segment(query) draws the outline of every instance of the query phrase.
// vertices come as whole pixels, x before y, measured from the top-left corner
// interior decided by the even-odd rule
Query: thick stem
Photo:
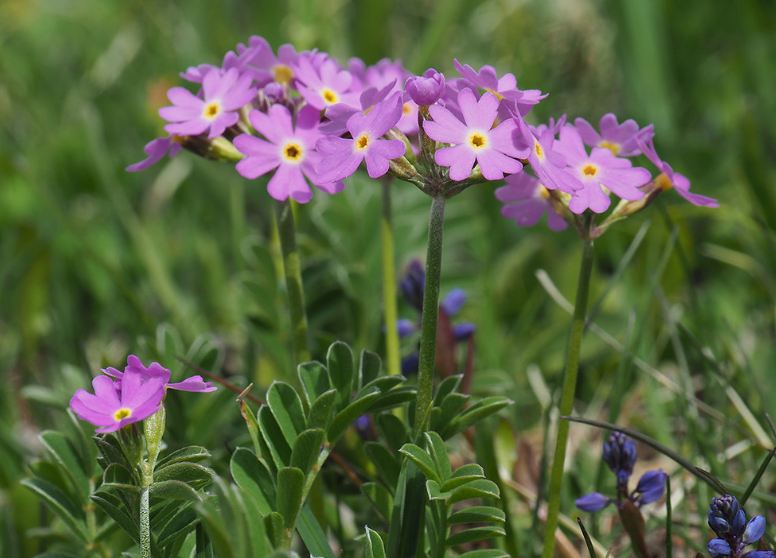
[[[292,356],[295,364],[310,360],[310,353],[308,347],[308,330],[301,270],[301,262],[296,243],[296,231],[292,206],[290,201],[275,204],[276,220],[281,248],[292,332]]]
[[[401,370],[399,339],[397,327],[397,290],[395,264],[394,238],[392,225],[391,186],[389,181],[382,181],[382,212],[381,229],[383,288],[383,295],[385,338],[388,374],[399,374]]]
[[[580,353],[588,302],[588,296],[593,260],[593,243],[589,238],[583,238],[583,251],[578,280],[574,312],[568,343],[566,366],[559,409],[560,416],[569,416],[572,412],[580,358]],[[559,420],[548,493],[548,509],[542,558],[552,558],[555,546],[555,532],[557,527],[560,507],[562,479],[570,424],[565,420]],[[585,217],[585,227],[589,230],[589,218]]]
[[[445,198],[442,194],[433,196],[429,220],[425,282],[422,313],[417,398],[413,436],[417,440],[427,427],[432,404],[433,383],[435,364],[439,290],[440,284]]]
[[[143,487],[141,494],[140,503],[139,531],[140,545],[140,554],[141,558],[151,558],[151,541],[150,518],[150,485]]]
[[[162,405],[158,411],[143,421],[143,428],[147,451],[147,456],[141,467],[142,475],[142,489],[140,501],[139,533],[141,558],[151,558],[150,498],[150,489],[153,483],[155,464],[160,451],[165,428],[166,416],[165,409]]]

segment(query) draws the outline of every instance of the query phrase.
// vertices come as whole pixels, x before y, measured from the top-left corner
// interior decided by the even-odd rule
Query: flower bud
[[[731,535],[738,536],[742,534],[746,526],[746,516],[735,496],[729,495],[713,498],[710,506],[707,519],[710,527],[718,536],[723,537]]]
[[[635,443],[627,436],[620,432],[614,432],[604,444],[603,449],[603,460],[617,476],[618,485],[626,484],[633,470],[637,455]]]
[[[445,89],[445,79],[443,75],[432,68],[430,68],[424,72],[422,76],[413,76],[407,79],[405,87],[412,100],[417,104],[421,106],[427,106],[436,102],[441,96]]]
[[[400,281],[400,288],[403,295],[409,304],[415,308],[418,312],[422,313],[425,283],[425,271],[422,264],[419,260],[412,260],[408,266],[405,275]]]
[[[578,498],[575,502],[576,505],[580,510],[590,512],[597,512],[604,508],[611,503],[611,499],[602,494],[597,492],[593,492]]]

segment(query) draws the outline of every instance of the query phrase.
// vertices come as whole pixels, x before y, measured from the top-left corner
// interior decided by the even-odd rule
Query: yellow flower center
[[[405,102],[402,107],[402,111],[403,115],[407,115],[411,114],[412,110],[412,106],[409,102]]]
[[[589,177],[593,177],[597,175],[598,171],[599,170],[597,166],[591,163],[586,163],[581,169],[582,174],[585,178]]]
[[[209,102],[204,105],[202,112],[202,116],[207,120],[213,120],[218,117],[222,110],[221,106],[220,101],[215,100]]]
[[[544,152],[542,147],[540,143],[535,139],[534,140],[534,150],[536,155],[540,162],[544,160]]]
[[[467,138],[467,142],[471,148],[477,151],[483,150],[487,147],[488,143],[488,137],[486,133],[479,131],[475,130],[475,131],[470,132]]]
[[[539,184],[536,191],[536,196],[540,198],[545,200],[549,199],[550,195],[550,194],[549,190],[544,186],[545,185]]]
[[[621,150],[621,145],[617,143],[605,140],[601,140],[598,144],[598,147],[605,148],[610,150],[612,154],[616,156]]]
[[[335,104],[339,102],[339,98],[336,92],[329,88],[324,88],[319,92],[324,101],[329,105]]]
[[[485,91],[492,94],[500,101],[503,99],[503,95],[496,91],[490,88],[485,88]]]
[[[661,173],[655,180],[655,183],[657,187],[664,191],[669,190],[673,187],[673,185],[669,177],[665,173]]]
[[[132,409],[124,407],[119,409],[114,412],[113,417],[116,422],[119,422],[126,418],[130,418],[132,414]]]
[[[366,150],[370,144],[371,140],[370,136],[366,133],[362,133],[354,139],[354,149],[360,152]]]
[[[305,154],[303,146],[299,143],[295,141],[289,141],[283,145],[281,152],[281,156],[284,162],[288,163],[297,164],[301,163],[304,159]]]
[[[292,68],[284,64],[278,64],[273,66],[271,70],[273,75],[274,81],[278,83],[287,85],[293,80],[294,74]]]

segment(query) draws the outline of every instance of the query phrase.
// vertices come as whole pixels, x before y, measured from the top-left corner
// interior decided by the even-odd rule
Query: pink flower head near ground
[[[511,136],[516,129],[516,125],[512,119],[504,121],[493,127],[498,115],[499,99],[491,93],[485,93],[478,99],[471,89],[465,88],[458,92],[457,103],[462,115],[462,120],[446,108],[439,105],[433,105],[428,108],[433,120],[424,121],[424,129],[428,136],[436,141],[452,145],[436,150],[435,160],[440,166],[449,167],[449,177],[459,182],[469,177],[475,164],[479,164],[483,176],[489,180],[498,180],[509,174],[520,172],[522,165],[516,158],[526,158],[529,150],[517,148]]]
[[[316,149],[316,142],[323,136],[319,130],[319,110],[309,106],[301,108],[295,126],[289,109],[282,105],[272,105],[266,114],[257,110],[250,111],[249,118],[253,126],[266,140],[249,134],[241,134],[234,139],[234,146],[246,156],[235,165],[238,173],[245,178],[254,179],[273,171],[274,173],[268,184],[268,192],[275,199],[281,201],[291,198],[301,203],[308,203],[312,197],[312,191],[309,186],[307,179],[320,189],[331,194],[341,191],[344,185],[337,180],[323,180],[316,169],[321,154]]]
[[[195,95],[183,87],[174,87],[169,90],[167,96],[174,105],[160,108],[159,115],[170,123],[165,126],[167,133],[179,135],[198,135],[207,132],[210,139],[220,136],[228,128],[238,121],[238,110],[255,98],[256,92],[251,84],[252,78],[246,74],[241,75],[237,69],[233,68],[223,72],[216,70],[210,70],[203,79],[201,97]]]
[[[339,181],[354,173],[363,160],[366,164],[368,175],[372,178],[378,178],[388,172],[390,160],[401,157],[405,151],[405,145],[401,140],[381,139],[400,119],[402,111],[401,95],[397,92],[376,105],[366,114],[358,111],[348,119],[346,128],[351,137],[347,138],[327,136],[318,141],[317,148],[322,155],[318,168],[322,181]]]
[[[560,132],[560,137],[554,146],[555,150],[564,157],[569,170],[582,185],[580,189],[574,191],[568,206],[573,213],[580,214],[589,209],[596,213],[601,213],[607,210],[610,204],[609,192],[612,192],[622,199],[634,201],[643,198],[645,194],[640,188],[649,182],[651,178],[649,171],[640,167],[633,167],[631,162],[627,159],[616,157],[608,148],[594,147],[588,155],[578,131],[572,125],[565,125]]]

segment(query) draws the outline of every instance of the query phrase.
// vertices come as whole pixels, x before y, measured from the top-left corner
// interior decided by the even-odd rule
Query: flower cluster
[[[252,180],[268,175],[268,193],[277,200],[311,201],[311,185],[331,195],[344,189],[343,181],[364,165],[371,179],[390,173],[415,184],[427,194],[451,196],[476,183],[505,180],[507,184],[496,193],[504,205],[501,213],[521,226],[532,226],[547,213],[550,229],[559,230],[585,212],[600,214],[610,210],[613,195],[620,200],[610,216],[616,220],[642,209],[661,192],[672,188],[694,205],[717,206],[716,200],[690,192],[690,181],[658,156],[654,146],[654,125],[640,126],[633,120],[619,121],[613,113],[602,116],[597,128],[579,117],[571,124],[565,116],[540,125],[529,125],[524,117],[548,95],[536,89],[520,89],[513,73],[500,74],[488,64],[478,70],[455,59],[456,76],[446,76],[431,67],[421,75],[412,75],[398,62],[385,59],[370,67],[354,58],[345,65],[319,50],[298,52],[290,45],[281,45],[276,54],[265,39],[255,36],[226,54],[220,66],[204,64],[190,68],[180,75],[199,88],[196,92],[176,85],[167,92],[171,105],[160,109],[168,135],[146,145],[147,159],[128,167],[130,171],[141,170],[184,147],[205,156],[232,160],[239,175]],[[657,169],[655,177],[634,158],[643,157]]]
[[[613,503],[620,506],[624,501],[628,500],[638,507],[658,501],[663,495],[666,483],[666,473],[659,469],[647,471],[640,478],[634,491],[629,491],[629,483],[637,458],[636,444],[627,436],[619,432],[614,432],[603,445],[602,458],[616,478],[616,497],[612,498],[598,492],[593,492],[585,495],[576,500],[576,506],[583,511],[594,512],[598,511]]]
[[[453,323],[452,319],[460,312],[467,300],[466,291],[456,287],[443,298],[439,306],[437,360],[444,360],[436,363],[442,374],[449,374],[460,372],[456,367],[455,348],[457,344],[467,342],[473,338],[476,329],[474,324],[470,322]],[[425,273],[422,263],[418,260],[412,260],[400,282],[401,293],[409,305],[417,311],[417,317],[413,319],[400,319],[396,325],[400,338],[411,340],[413,349],[402,358],[402,373],[407,374],[417,373],[419,360],[417,335],[420,329],[420,321],[424,295]]]
[[[717,536],[708,543],[707,549],[713,558],[772,558],[776,557],[776,553],[768,550],[753,550],[746,552],[744,547],[757,543],[765,533],[766,522],[764,517],[759,515],[754,517],[747,521],[746,513],[739,503],[735,496],[729,495],[712,498],[707,517],[709,526]]]
[[[102,370],[103,375],[94,378],[92,383],[94,394],[82,389],[77,390],[70,400],[70,407],[78,417],[98,427],[96,432],[103,433],[114,432],[130,424],[142,421],[157,412],[161,406],[167,389],[195,392],[209,392],[217,389],[197,375],[188,378],[180,382],[170,383],[170,370],[153,361],[147,368],[137,356],[131,354],[123,371],[110,367]]]

